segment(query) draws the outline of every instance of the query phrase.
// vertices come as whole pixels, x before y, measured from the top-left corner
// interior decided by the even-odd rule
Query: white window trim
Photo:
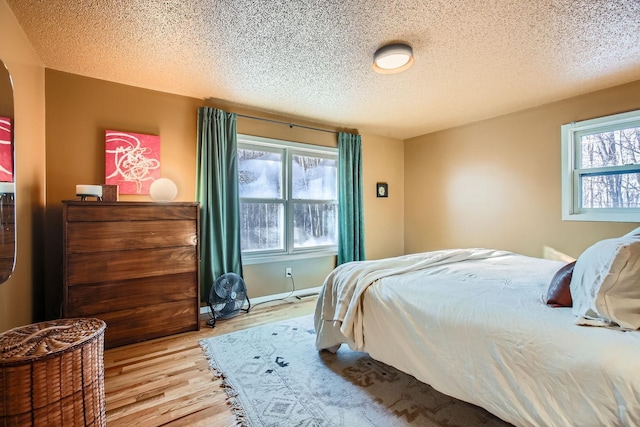
[[[601,130],[605,131],[611,128],[621,128],[626,127],[633,122],[640,122],[640,110],[634,111],[565,124],[561,126],[561,155],[562,169],[561,173],[562,211],[562,220],[569,221],[598,221],[621,222],[640,222],[640,209],[591,209],[579,208],[579,175],[576,166],[576,149],[577,135],[585,131]],[[634,167],[622,168],[632,170]]]
[[[337,256],[337,245],[323,246],[310,249],[298,249],[287,252],[293,245],[293,236],[286,229],[285,234],[285,249],[281,251],[263,251],[258,253],[242,252],[242,258],[243,264],[248,265],[275,262],[281,262],[293,260],[332,256]],[[245,144],[270,148],[279,148],[286,147],[294,154],[312,154],[325,155],[329,154],[337,158],[338,152],[338,148],[301,143],[242,134],[237,134],[238,147]],[[287,170],[283,171],[283,181],[284,189],[287,193],[287,197],[285,197],[285,210],[292,210],[292,204],[286,202],[290,194],[288,172],[289,164]],[[285,227],[289,228],[288,221],[292,212],[285,212]]]

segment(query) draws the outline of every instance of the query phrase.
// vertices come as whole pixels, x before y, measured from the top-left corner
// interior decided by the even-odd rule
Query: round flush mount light
[[[392,74],[399,73],[408,69],[413,65],[414,61],[412,48],[408,44],[400,43],[394,43],[381,47],[374,53],[373,68],[376,72],[383,74]]]

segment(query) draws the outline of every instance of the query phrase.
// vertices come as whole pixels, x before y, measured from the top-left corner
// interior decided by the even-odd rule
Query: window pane
[[[311,156],[293,155],[292,186],[292,198],[297,199],[328,200],[337,200],[337,160]]]
[[[284,208],[283,204],[277,203],[240,203],[241,216],[240,220],[241,234],[241,251],[284,250]]]
[[[294,248],[303,248],[330,245],[337,245],[337,205],[333,204],[294,204]]]
[[[582,208],[640,208],[640,173],[629,173],[621,172],[619,173],[597,175],[583,175],[580,177],[581,199]]]
[[[280,199],[282,188],[282,153],[275,152],[238,149],[238,167],[239,193],[240,197],[255,198],[265,198]]]
[[[622,129],[588,135],[584,135],[580,137],[581,156],[581,164],[579,168],[596,168],[610,166],[620,166],[640,163],[640,127],[634,127],[632,128]]]

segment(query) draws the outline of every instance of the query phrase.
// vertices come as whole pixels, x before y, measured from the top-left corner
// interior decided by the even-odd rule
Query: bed
[[[631,247],[640,254],[640,235],[635,240],[625,235],[623,241],[606,244],[589,254],[589,249],[578,259],[569,278],[573,306],[553,307],[547,304],[550,285],[567,263],[488,249],[455,249],[415,254],[381,260],[345,263],[328,274],[319,296],[315,316],[318,350],[335,351],[343,344],[414,376],[443,393],[482,407],[515,426],[640,426],[640,331],[640,303],[628,294],[634,286],[640,294],[640,282],[631,276],[640,277],[640,260],[619,259]],[[596,299],[604,293],[609,304],[615,288],[610,282],[622,279],[633,282],[621,288],[629,315],[611,314]],[[599,288],[592,283],[594,274],[600,278]],[[613,260],[601,254],[607,251],[614,253]]]

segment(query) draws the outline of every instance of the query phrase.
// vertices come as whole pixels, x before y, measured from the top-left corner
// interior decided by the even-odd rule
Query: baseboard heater
[[[313,296],[318,295],[321,289],[321,286],[311,288],[307,288],[294,291],[293,293],[289,292],[282,293],[253,298],[249,294],[250,300],[252,305],[257,304],[264,302],[268,302],[276,300],[280,300],[289,297],[294,297],[299,300]],[[208,306],[205,305],[200,307],[200,314],[207,314],[211,311]]]

